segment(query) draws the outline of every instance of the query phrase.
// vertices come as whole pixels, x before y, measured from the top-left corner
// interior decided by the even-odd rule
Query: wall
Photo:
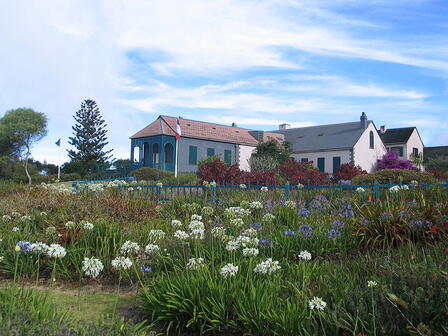
[[[355,145],[353,149],[353,155],[354,163],[360,166],[369,173],[376,170],[378,160],[382,159],[383,156],[387,151],[374,125],[371,121],[368,126]],[[370,147],[370,131],[373,131],[374,137],[374,147],[372,150]]]
[[[411,160],[411,155],[413,152],[413,148],[418,148],[418,152],[423,155],[423,152],[424,146],[416,129],[414,129],[406,145],[405,157],[407,160]]]
[[[175,145],[175,137],[166,135],[156,135],[158,136],[143,137],[141,138],[131,139],[131,153],[130,157],[131,161],[131,168],[132,170],[140,168],[145,166],[154,168],[167,170],[170,171],[174,171]],[[171,144],[173,147],[173,153],[171,162],[165,162],[165,149],[167,144]],[[154,154],[153,150],[154,148],[154,144],[158,144],[158,148],[159,158],[158,163],[153,163]],[[139,158],[134,157],[134,150],[135,146],[139,148]],[[147,144],[148,148],[145,158],[145,143]]]
[[[325,172],[331,175],[333,174],[333,157],[339,156],[341,159],[341,164],[350,162],[351,158],[351,154],[349,149],[344,150],[324,151],[315,152],[301,153],[295,153],[291,155],[297,161],[301,161],[302,158],[308,158],[308,161],[313,161],[313,166],[317,168],[317,158],[321,157],[325,158]]]
[[[238,162],[241,170],[248,171],[250,171],[250,167],[248,161],[256,147],[253,146],[239,145],[238,148],[239,149],[238,154]]]
[[[207,157],[207,148],[215,148],[215,155],[220,155],[221,159],[224,160],[224,150],[231,150],[231,163],[233,164],[237,162],[237,157],[238,145],[230,143],[219,142],[207,140],[198,139],[192,138],[182,137],[179,141],[179,156],[178,160],[179,168],[179,172],[196,172],[198,167],[197,165],[189,165],[189,146],[197,146],[197,162]]]

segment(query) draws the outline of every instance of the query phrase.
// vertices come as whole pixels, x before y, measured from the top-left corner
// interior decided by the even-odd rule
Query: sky
[[[363,110],[376,126],[385,125],[389,128],[417,126],[426,146],[448,145],[448,0],[307,0],[269,0],[257,1],[235,0],[0,0],[0,116],[12,108],[29,107],[48,115],[48,135],[33,148],[32,157],[54,164],[66,160],[66,149],[72,149],[67,140],[72,135],[73,117],[84,99],[95,99],[108,126],[109,145],[115,158],[129,158],[130,145],[129,137],[162,115],[179,116],[186,118],[263,130],[274,130],[284,121],[295,127],[356,121]],[[61,150],[54,142],[62,138]]]

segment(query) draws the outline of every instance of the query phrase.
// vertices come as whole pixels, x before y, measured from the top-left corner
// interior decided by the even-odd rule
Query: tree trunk
[[[32,181],[31,177],[28,171],[28,154],[25,159],[25,171],[28,178],[29,185],[31,185]]]

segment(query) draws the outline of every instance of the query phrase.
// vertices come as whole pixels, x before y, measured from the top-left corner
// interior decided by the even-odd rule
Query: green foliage
[[[275,170],[278,164],[278,161],[273,156],[267,155],[252,155],[249,159],[249,164],[251,173],[252,172],[265,172]]]
[[[107,131],[106,129],[107,125],[102,117],[98,107],[95,101],[89,99],[82,101],[80,110],[78,110],[74,116],[75,124],[72,128],[73,130],[73,136],[69,138],[69,144],[75,147],[77,150],[68,150],[68,154],[72,161],[80,162],[89,170],[97,164],[104,164],[108,162],[112,156],[108,155],[113,151],[111,150],[104,151],[104,147],[108,144],[106,135]]]
[[[252,156],[269,156],[275,159],[278,164],[282,164],[289,160],[290,160],[290,156],[292,152],[292,147],[288,142],[284,142],[281,144],[274,140],[272,140],[265,142],[260,142],[256,147],[256,149]]]
[[[159,180],[174,175],[174,173],[154,168],[147,167],[143,167],[131,172],[131,175],[136,176],[137,180],[140,181],[142,180],[146,181],[150,181]]]
[[[352,184],[356,185],[361,184],[373,184],[376,179],[380,184],[396,183],[409,183],[414,180],[420,183],[434,183],[435,181],[434,177],[430,173],[401,169],[385,169],[372,173],[359,175],[353,178]]]

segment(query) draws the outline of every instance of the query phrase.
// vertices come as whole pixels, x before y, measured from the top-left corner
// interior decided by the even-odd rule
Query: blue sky
[[[364,110],[378,127],[384,123],[389,127],[417,126],[426,145],[448,145],[448,1],[405,0],[317,0],[313,1],[275,0],[254,1],[236,0],[156,0],[152,1],[94,0],[53,1],[16,0],[3,3],[0,17],[0,115],[10,108],[31,107],[49,115],[49,134],[33,149],[33,157],[57,164],[59,154],[54,142],[62,137],[63,150],[68,149],[67,139],[71,135],[72,117],[83,99],[90,98],[96,100],[108,124],[110,145],[116,158],[129,157],[130,136],[163,114],[226,124],[236,123],[242,127],[271,130],[284,121],[296,126],[355,121]]]

